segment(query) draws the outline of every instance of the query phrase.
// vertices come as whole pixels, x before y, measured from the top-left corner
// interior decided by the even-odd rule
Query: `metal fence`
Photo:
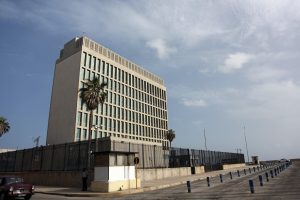
[[[185,167],[192,166],[190,167],[203,165],[207,168],[205,169],[208,170],[220,169],[223,164],[229,164],[244,163],[244,154],[234,153],[224,152],[214,151],[202,150],[188,149],[176,148],[172,148],[170,152],[169,165],[169,167]]]
[[[113,141],[109,138],[103,138],[96,141],[92,139],[91,146],[92,150],[98,152],[116,151],[121,152],[133,152],[140,158],[140,164],[136,167],[141,168],[153,168],[176,167],[184,167],[204,165],[209,166],[222,163],[240,163],[244,162],[244,155],[242,154],[220,152],[189,149],[173,148],[170,150],[164,148],[160,146],[122,142]],[[78,171],[87,166],[87,157],[88,141],[82,141],[80,142],[68,143],[64,144],[45,146],[3,153],[0,154],[0,171],[3,172],[39,171]],[[92,154],[90,162],[90,166],[94,167],[94,158]]]

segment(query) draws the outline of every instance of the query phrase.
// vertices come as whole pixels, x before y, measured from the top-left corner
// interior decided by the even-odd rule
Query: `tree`
[[[175,131],[172,129],[168,130],[168,131],[166,135],[166,139],[170,142],[170,147],[171,149],[171,144],[172,142],[175,138]]]
[[[8,122],[7,123],[7,119],[3,117],[0,117],[0,137],[6,133],[10,130],[10,126]]]
[[[88,137],[88,150],[87,155],[88,153],[87,160],[87,167],[89,170],[90,166],[90,152],[91,140],[93,121],[93,111],[97,108],[99,104],[103,104],[105,101],[107,96],[107,92],[104,90],[107,85],[107,83],[100,83],[99,78],[95,77],[94,79],[85,81],[82,88],[80,88],[79,92],[80,97],[82,100],[82,102],[86,104],[87,108],[90,112],[89,118]]]

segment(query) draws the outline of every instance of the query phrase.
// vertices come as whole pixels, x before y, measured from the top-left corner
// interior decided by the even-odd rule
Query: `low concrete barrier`
[[[162,168],[144,169],[137,169],[137,176],[141,181],[145,181],[161,179],[170,177],[183,176],[191,175],[191,167],[182,167],[178,168]],[[204,166],[199,166],[195,167],[195,174],[199,174],[204,173]]]
[[[227,164],[223,165],[222,169],[223,167],[223,171],[224,170],[235,168],[241,167],[245,167],[247,165],[245,163],[242,163],[238,164]]]

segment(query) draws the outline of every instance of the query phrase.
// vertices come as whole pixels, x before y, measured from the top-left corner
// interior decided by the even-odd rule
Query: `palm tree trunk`
[[[87,170],[91,169],[90,168],[90,164],[91,156],[90,152],[91,148],[91,140],[92,132],[93,116],[93,110],[90,110],[89,122],[88,135],[88,142],[87,157]]]

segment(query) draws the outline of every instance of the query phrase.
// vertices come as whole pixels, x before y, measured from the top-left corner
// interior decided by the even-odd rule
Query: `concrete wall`
[[[0,175],[15,175],[24,178],[25,182],[31,183],[35,185],[55,186],[76,187],[81,187],[82,183],[81,176],[81,171],[42,171],[44,172],[38,171],[31,171],[29,172],[0,172]],[[164,178],[178,176],[184,176],[191,175],[191,167],[182,167],[180,168],[167,168],[145,169],[137,169],[137,174],[138,178],[142,181],[162,179]],[[204,166],[200,166],[195,168],[195,173],[198,174],[204,173]],[[88,176],[93,178],[93,173]]]
[[[35,185],[54,186],[60,186],[77,187],[81,187],[82,185],[81,171],[50,171],[38,172],[33,171],[31,172],[11,172],[5,173],[1,172],[0,175],[14,175],[22,177],[27,183],[31,183]],[[93,177],[93,174],[89,176],[89,177]]]
[[[154,180],[161,179],[169,177],[180,176],[184,176],[191,175],[191,167],[181,167],[179,168],[165,168],[147,169],[137,169],[137,177],[142,181]],[[195,173],[197,174],[204,173],[204,167],[202,166],[197,166],[199,167],[195,167]]]
[[[47,139],[46,144],[60,144],[68,142],[73,142],[75,139],[76,111],[78,94],[81,53],[79,48],[80,51],[56,64],[55,69],[53,83],[51,101],[49,115],[48,126]]]
[[[227,164],[223,165],[223,170],[232,169],[232,168],[245,167],[246,166],[245,163],[241,163],[239,164]]]

